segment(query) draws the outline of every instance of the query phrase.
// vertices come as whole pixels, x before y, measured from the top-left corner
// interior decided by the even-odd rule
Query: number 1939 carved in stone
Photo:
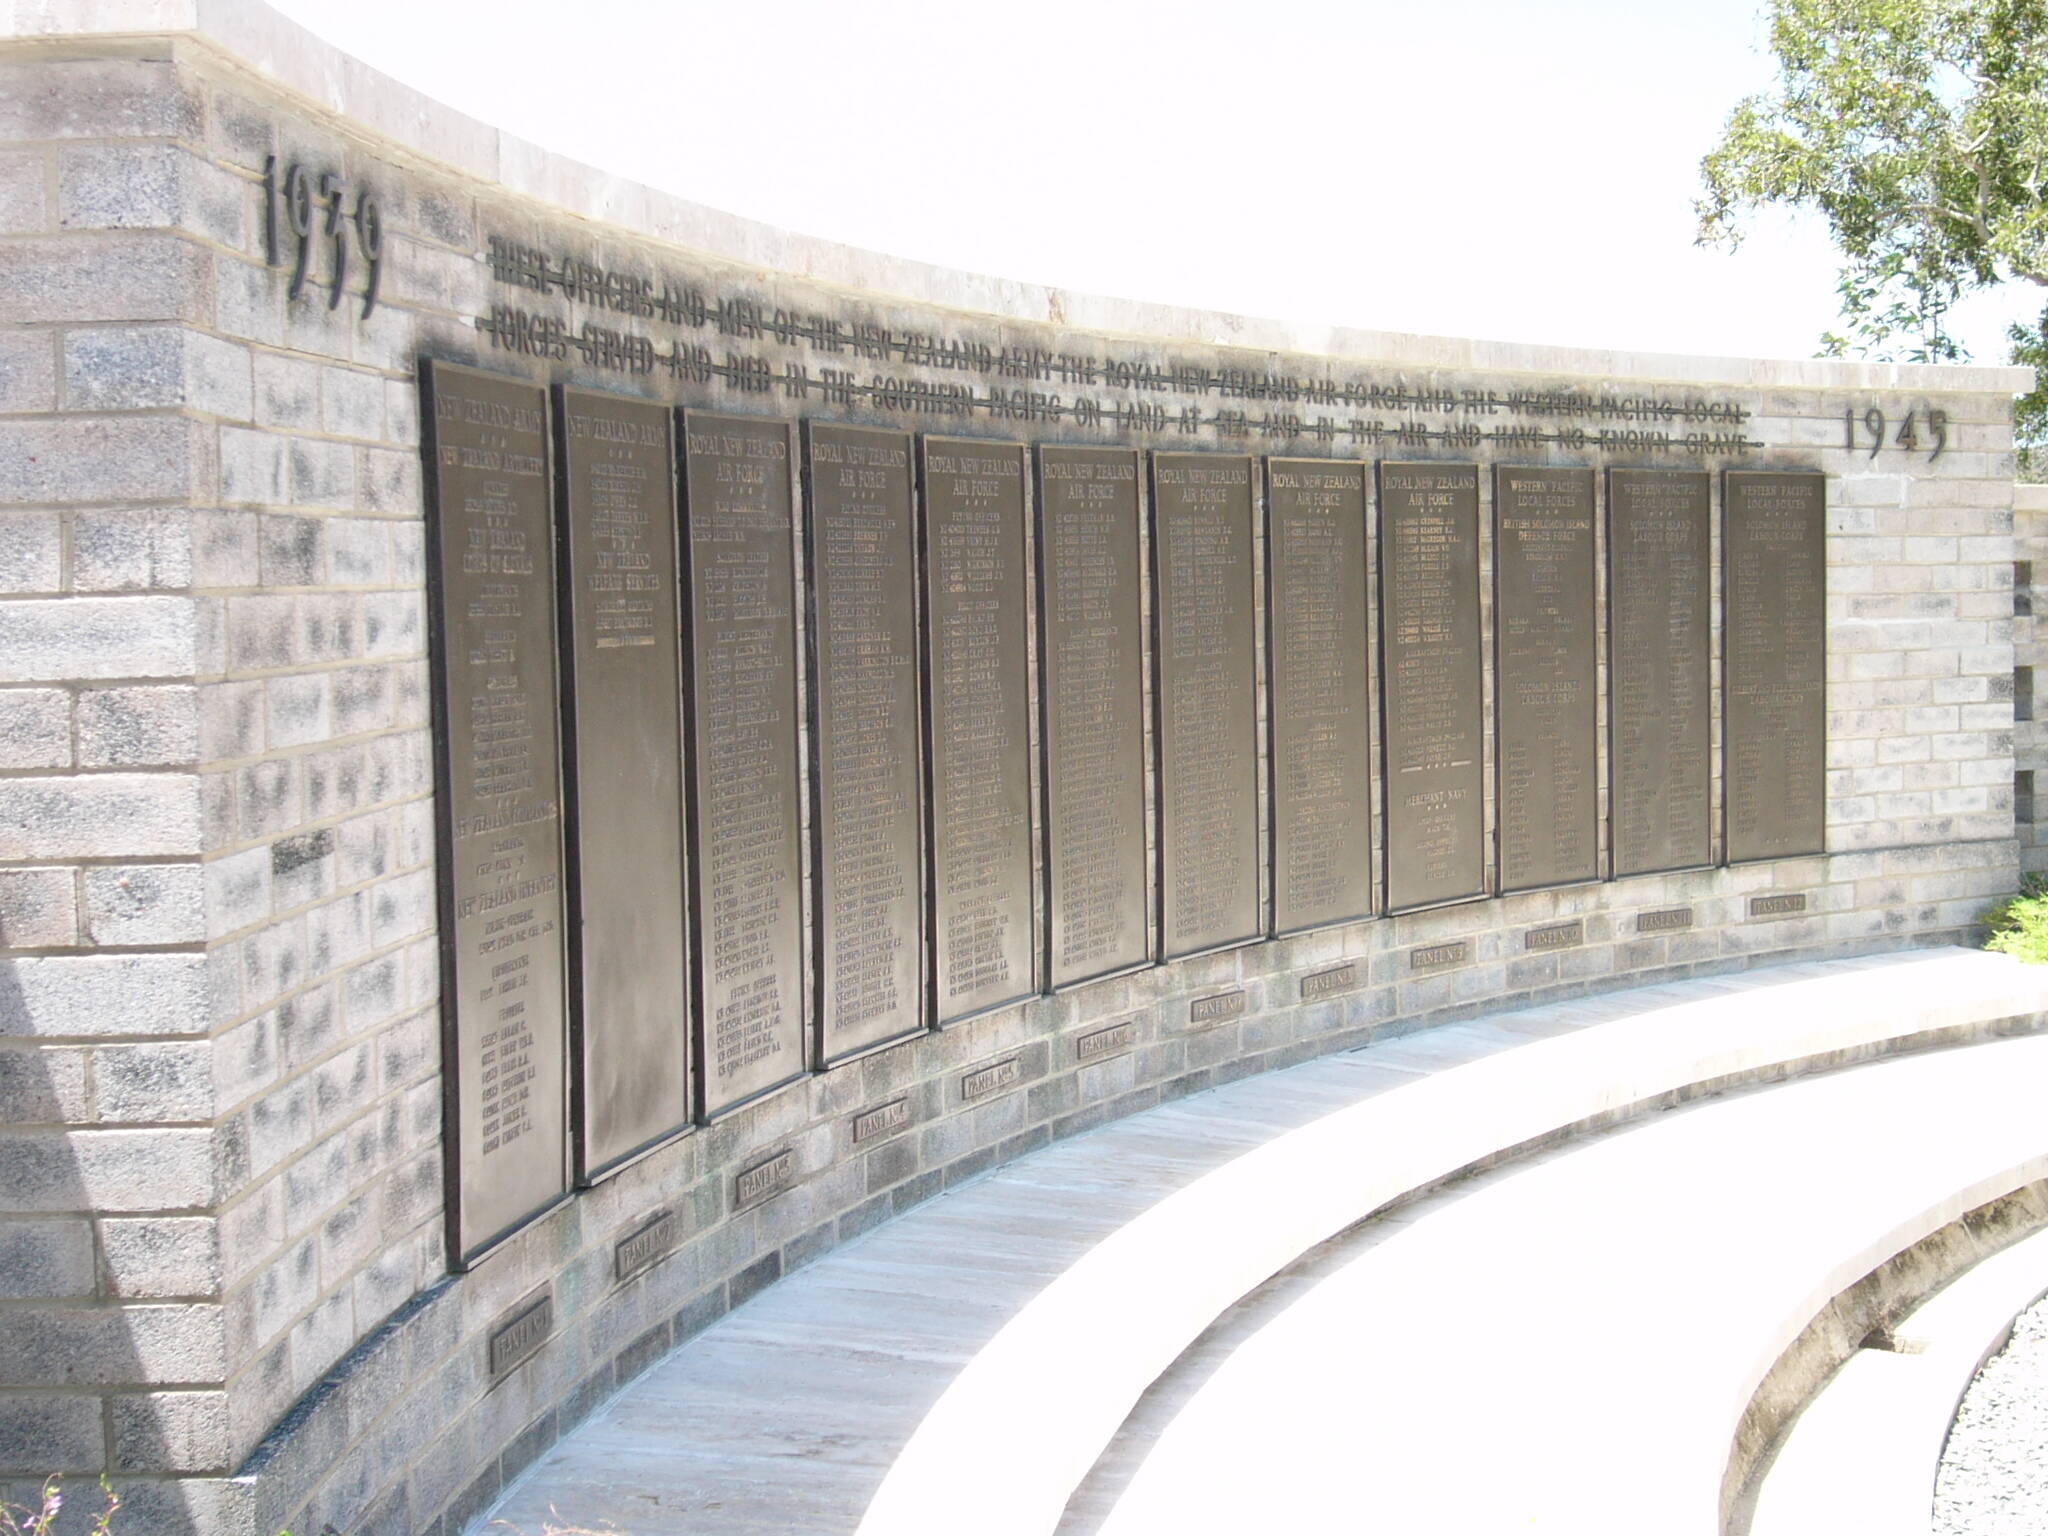
[[[288,298],[300,299],[313,266],[315,243],[324,241],[330,248],[331,288],[328,308],[338,309],[345,291],[349,268],[350,228],[366,269],[361,317],[367,320],[378,302],[383,262],[382,207],[369,189],[357,192],[352,213],[347,211],[348,185],[345,177],[334,170],[320,173],[317,183],[305,166],[294,163],[284,169],[280,180],[278,156],[266,156],[264,173],[266,258],[271,266],[293,266]]]

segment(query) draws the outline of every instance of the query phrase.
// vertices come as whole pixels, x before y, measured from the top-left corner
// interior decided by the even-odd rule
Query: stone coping
[[[949,1532],[1048,1533],[1145,1388],[1238,1299],[1330,1237],[1390,1203],[1515,1148],[1718,1084],[1766,1079],[1919,1044],[2037,1026],[2048,1003],[2048,976],[1981,952],[1947,951],[1795,965],[1577,1000],[1429,1031],[1210,1091],[1030,1155],[834,1252],[698,1336],[542,1461],[496,1512],[516,1525],[557,1507],[587,1522],[609,1517],[605,1501],[622,1464],[633,1465],[632,1498],[652,1500],[703,1531],[843,1530],[878,1536]]]
[[[0,41],[60,43],[69,39],[188,38],[262,75],[317,108],[381,134],[424,159],[587,219],[604,222],[718,258],[840,286],[986,314],[1050,322],[1101,333],[1369,361],[1406,367],[1537,374],[1577,373],[1734,386],[2019,393],[2033,387],[2033,369],[1996,366],[1948,366],[1702,357],[1428,336],[1237,315],[1075,292],[1017,280],[963,272],[798,234],[707,207],[561,156],[469,117],[337,50],[260,0],[16,0],[0,4]]]

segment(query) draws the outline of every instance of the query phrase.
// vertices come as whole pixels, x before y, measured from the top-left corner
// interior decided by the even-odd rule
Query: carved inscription
[[[585,1179],[690,1123],[688,1002],[675,489],[669,407],[586,391],[557,389],[555,399],[561,455],[561,603],[566,640],[563,699],[568,741],[571,999],[579,1176]]]
[[[1589,469],[1496,467],[1494,471],[1497,833],[1501,891],[1509,892],[1597,879],[1597,682],[1593,474]]]
[[[1711,861],[1710,536],[1709,477],[1705,472],[1652,469],[1616,469],[1608,471],[1609,672],[1610,680],[1609,757],[1613,872],[1617,877],[1704,865]]]
[[[716,1114],[793,1078],[804,1070],[793,543],[789,428],[780,422],[691,411],[684,413],[688,550],[692,603],[690,628],[692,765],[696,776],[696,922],[699,934],[702,1098],[706,1114]]]
[[[1695,918],[1694,909],[1688,906],[1644,912],[1637,917],[1637,931],[1643,933],[1681,930],[1693,926]]]
[[[1241,1016],[1245,1012],[1247,999],[1244,990],[1239,989],[1210,995],[1193,1000],[1190,1005],[1190,1021],[1197,1024],[1216,1023]]]
[[[1822,852],[1825,834],[1825,480],[1818,473],[1730,472],[1724,478],[1725,661],[1724,686],[1726,857],[1730,863]]]
[[[1387,909],[1401,912],[1484,895],[1481,651],[1478,582],[1478,470],[1472,465],[1385,463],[1380,465],[1380,602]]]
[[[615,1245],[615,1280],[623,1281],[649,1267],[674,1247],[676,1236],[676,1220],[673,1211],[662,1211]]]
[[[490,1333],[487,1348],[488,1374],[494,1379],[503,1376],[536,1354],[553,1332],[554,1315],[551,1292],[523,1306]]]
[[[910,1124],[910,1106],[907,1096],[900,1096],[855,1115],[851,1125],[851,1140],[857,1146],[888,1136]]]
[[[546,402],[537,386],[430,361],[421,366],[429,501],[429,558],[439,600],[434,606],[434,678],[440,847],[444,1063],[453,1080],[446,1122],[450,1247],[460,1265],[561,1196],[568,1188],[566,975],[553,537]]]
[[[811,569],[814,793],[813,829],[818,895],[815,919],[821,1061],[827,1064],[920,1029],[923,1022],[922,807],[911,441],[909,434],[812,423],[806,427],[809,556]]]
[[[1237,455],[1159,454],[1153,455],[1155,651],[1159,806],[1158,853],[1162,959],[1182,958],[1259,937],[1256,686],[1252,578],[1251,461]]]
[[[783,1148],[744,1169],[735,1176],[733,1208],[736,1212],[760,1203],[787,1190],[793,1183],[797,1164],[793,1148]]]
[[[1370,828],[1369,661],[1367,652],[1366,465],[1277,458],[1267,460],[1267,603],[1274,933],[1284,934],[1362,918],[1372,912]]]
[[[1016,1001],[1035,991],[1035,940],[1030,805],[1024,450],[1016,445],[927,436],[923,441],[930,775],[932,950],[937,1023],[948,1023]]]
[[[1808,899],[1805,893],[1755,896],[1749,898],[1747,914],[1751,917],[1781,916],[1802,913],[1807,909]]]
[[[1524,949],[1532,951],[1554,950],[1575,947],[1583,943],[1585,937],[1583,920],[1574,920],[1569,922],[1554,924],[1529,930],[1524,934]]]
[[[1038,537],[1048,977],[1055,989],[1127,970],[1151,959],[1144,836],[1143,635],[1140,603],[1138,457],[1135,451],[1044,445],[1038,449]]]
[[[1356,962],[1343,963],[1302,977],[1300,984],[1300,994],[1304,1002],[1316,1000],[1347,990],[1359,982]]]
[[[1460,940],[1421,947],[1409,951],[1410,970],[1432,969],[1463,963],[1470,958],[1469,941]]]
[[[902,327],[876,307],[840,306],[827,313],[790,307],[781,293],[722,282],[709,292],[688,274],[617,265],[491,233],[486,254],[493,281],[514,292],[473,322],[492,349],[721,389],[739,397],[997,426],[1017,422],[1241,443],[1257,440],[1306,450],[1336,444],[1422,450],[1524,452],[1550,444],[1566,450],[1723,456],[1766,445],[1749,437],[1750,410],[1738,401],[1687,394],[1634,394],[1627,383],[1600,388],[1480,387],[1466,381],[1336,372],[1324,361],[1299,360],[1307,373],[1275,368],[1270,354],[1241,353],[1242,366],[1139,352],[1070,350],[1067,335],[1020,341],[1017,329],[941,332]],[[525,307],[528,294],[579,306],[581,313],[537,312]]]
[[[1135,1021],[1125,1020],[1104,1027],[1077,1038],[1074,1044],[1074,1055],[1076,1062],[1083,1065],[1119,1055],[1131,1049],[1136,1044],[1137,1028]]]
[[[960,1081],[960,1098],[963,1103],[972,1102],[1017,1084],[1021,1077],[1021,1066],[1017,1057],[1009,1057],[964,1074]]]

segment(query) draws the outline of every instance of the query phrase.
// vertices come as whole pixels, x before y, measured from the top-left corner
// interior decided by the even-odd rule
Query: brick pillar
[[[260,174],[275,135],[169,61],[13,59],[0,70],[0,689],[0,1337],[0,1496],[23,1501],[45,1473],[71,1473],[74,1508],[103,1470],[123,1485],[126,1530],[236,1532],[251,1520],[228,1478],[278,1419],[384,1318],[440,1273],[438,1091],[416,415],[407,364],[358,366],[323,304],[286,305],[286,275],[265,262]]]

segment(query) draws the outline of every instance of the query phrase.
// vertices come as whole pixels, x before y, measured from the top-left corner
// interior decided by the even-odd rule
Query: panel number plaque
[[[564,658],[571,1014],[578,1176],[585,1181],[687,1125],[691,1118],[679,656],[680,630],[671,411],[665,405],[558,387],[555,397],[560,463],[561,624],[567,641]]]
[[[1024,451],[1019,445],[927,436],[922,442],[927,628],[931,940],[935,1022],[943,1025],[1020,1000],[1036,991],[1029,739]]]
[[[421,370],[434,676],[447,1196],[451,1254],[460,1267],[562,1197],[569,1187],[565,923],[562,860],[553,537],[546,396],[538,386],[429,360]]]
[[[1478,470],[1473,465],[1384,462],[1379,466],[1381,685],[1386,910],[1398,913],[1485,895],[1482,740],[1483,726],[1478,557]]]
[[[1372,912],[1365,464],[1276,458],[1266,461],[1269,721],[1272,774],[1271,797],[1273,932],[1285,934],[1363,918]]]
[[[807,539],[810,569],[814,868],[818,891],[814,918],[820,1063],[827,1065],[922,1028],[923,919],[916,574],[910,434],[810,422],[806,427]]]
[[[1593,471],[1586,469],[1500,466],[1494,467],[1496,778],[1499,890],[1506,893],[1598,878],[1597,679]]]
[[[1724,478],[1725,675],[1724,688],[1726,860],[1731,863],[1822,852],[1825,838],[1825,480],[1818,472],[1726,471]]]
[[[1707,472],[1670,469],[1612,469],[1608,471],[1607,541],[1610,629],[1609,767],[1613,874],[1618,877],[1706,865],[1711,862],[1710,478]]]
[[[690,411],[683,413],[690,646],[689,735],[694,782],[695,926],[697,934],[700,1099],[706,1116],[715,1115],[798,1077],[806,1068],[801,940],[796,654],[790,429],[781,421]]]
[[[1038,539],[1048,978],[1054,989],[1126,971],[1151,962],[1145,834],[1144,694],[1137,452],[1132,450],[1044,445],[1037,450]]]
[[[1248,456],[1157,452],[1152,456],[1156,743],[1159,796],[1158,860],[1162,959],[1183,958],[1260,938],[1256,696],[1252,547],[1252,463]]]

